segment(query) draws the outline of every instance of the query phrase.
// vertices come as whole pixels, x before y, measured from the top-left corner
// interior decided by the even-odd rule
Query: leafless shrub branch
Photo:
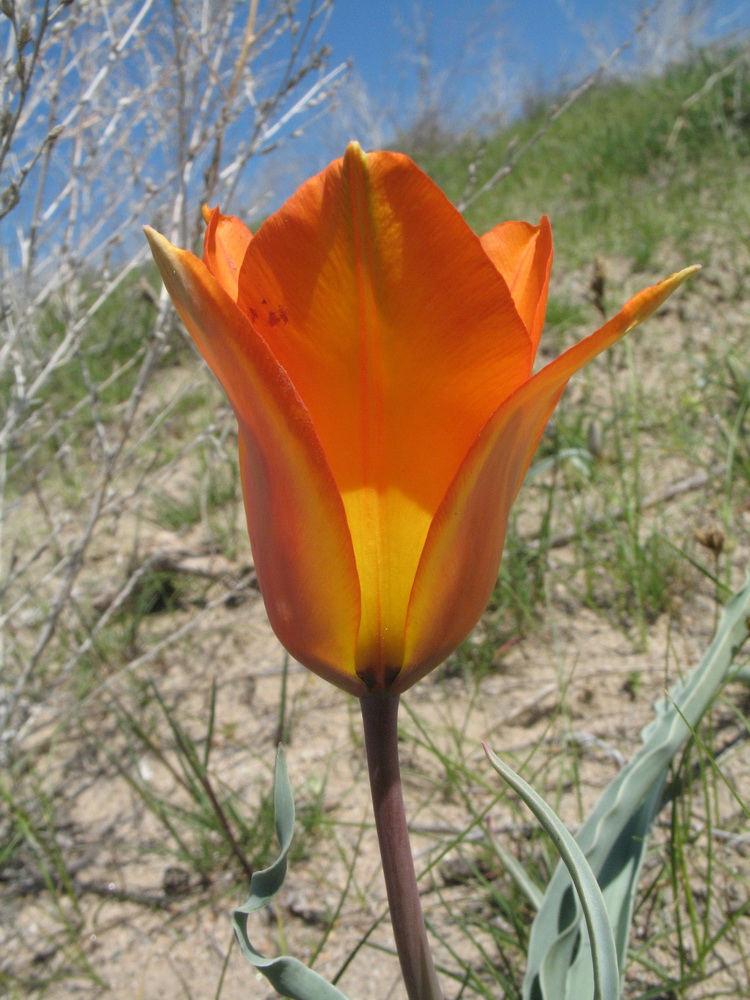
[[[0,739],[8,752],[41,694],[57,687],[63,709],[65,681],[109,626],[152,563],[138,552],[156,531],[154,508],[180,477],[200,492],[197,527],[207,534],[210,506],[195,461],[230,462],[225,446],[231,424],[219,414],[208,432],[184,430],[191,392],[213,393],[205,375],[177,378],[172,359],[186,349],[166,299],[149,276],[139,225],[149,221],[182,245],[197,244],[202,201],[229,208],[235,199],[250,198],[253,160],[280,147],[316,121],[347,74],[346,65],[327,66],[330,53],[323,37],[333,0],[281,0],[267,5],[230,3],[226,0],[60,0],[1,0],[0,9],[0,270],[0,394]],[[114,600],[98,610],[91,595],[113,586]]]

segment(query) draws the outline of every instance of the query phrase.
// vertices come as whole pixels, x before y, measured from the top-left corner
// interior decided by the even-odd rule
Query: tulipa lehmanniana
[[[433,1000],[441,995],[426,941],[403,811],[396,743],[397,697],[454,651],[480,617],[496,582],[509,513],[546,424],[572,374],[652,313],[695,268],[686,269],[635,295],[612,320],[534,374],[533,364],[543,325],[552,257],[550,223],[505,222],[478,238],[435,184],[404,155],[386,152],[365,153],[353,142],[344,157],[307,182],[253,235],[238,219],[207,210],[203,260],[146,229],[154,257],[179,314],[233,404],[239,427],[241,476],[254,562],[271,625],[293,657],[335,685],[361,698],[374,805],[393,923],[407,989],[412,1000]]]

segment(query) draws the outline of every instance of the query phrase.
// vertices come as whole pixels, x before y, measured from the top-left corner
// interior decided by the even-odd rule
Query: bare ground
[[[171,573],[209,582],[188,588],[147,620],[107,677],[84,678],[77,698],[54,677],[50,695],[30,704],[18,741],[31,801],[11,803],[7,830],[33,829],[0,876],[0,977],[9,997],[160,998],[271,997],[274,993],[233,948],[229,913],[246,894],[246,876],[215,828],[207,829],[186,787],[173,732],[154,700],[148,677],[201,753],[206,751],[212,681],[217,690],[209,769],[213,785],[251,817],[261,810],[270,787],[279,722],[283,652],[269,628],[245,549],[210,556],[199,527],[170,536],[153,531],[145,549],[171,552]],[[516,764],[532,758],[530,774],[573,826],[639,743],[639,732],[668,683],[696,665],[711,636],[717,615],[714,594],[696,572],[642,636],[605,606],[588,609],[553,571],[540,629],[504,643],[490,669],[477,678],[462,670],[438,670],[404,697],[402,759],[418,869],[443,850],[448,852],[423,879],[425,912],[462,956],[476,962],[480,956],[459,926],[474,914],[502,923],[482,884],[455,876],[462,864],[452,842],[485,806],[495,834],[513,854],[544,863],[519,811],[506,798],[491,804],[498,782],[479,749],[483,739]],[[330,977],[357,951],[338,985],[353,1000],[404,1000],[387,920],[385,902],[371,820],[357,704],[293,664],[287,694],[287,759],[301,817],[314,817],[300,835],[304,853],[294,861],[277,910],[251,928],[260,949],[309,959],[334,913],[336,920],[314,965]],[[677,914],[709,936],[747,902],[750,870],[748,823],[737,798],[750,802],[747,691],[736,686],[713,711],[713,737],[721,771],[706,802],[700,780],[688,798],[687,880],[695,893],[689,905],[664,884],[637,916],[633,959],[624,996],[637,998],[660,982],[654,966],[676,977],[690,940],[674,935]],[[653,336],[638,344],[644,391],[677,395],[677,370],[710,348],[716,333],[703,298],[694,298],[654,325]],[[704,982],[664,996],[737,998],[750,995],[750,916],[743,912],[708,958]],[[653,518],[705,531],[715,525],[722,500],[710,475],[700,488],[659,504]],[[656,434],[644,438],[649,492],[658,493],[696,470],[684,456],[664,456]],[[740,499],[733,512],[733,579],[738,583],[747,564],[750,506]],[[664,880],[662,862],[669,849],[669,808],[655,832],[643,882]],[[118,581],[105,539],[100,542],[96,591]],[[486,857],[486,835],[476,826],[460,856]],[[669,351],[674,378],[656,374],[651,360]],[[573,389],[571,406],[605,390],[583,384]],[[552,567],[565,568],[571,552],[563,545],[549,553]],[[129,528],[113,529],[111,543],[122,554]],[[151,807],[156,801],[186,810],[180,819]],[[518,522],[533,529],[539,516],[532,503]],[[554,526],[562,534],[577,520],[565,511]],[[496,945],[485,931],[475,932],[491,958]],[[438,960],[456,968],[445,947],[437,946]],[[445,979],[447,997],[458,996],[460,984]],[[486,878],[505,885],[499,864]],[[679,339],[688,311],[690,342]],[[470,642],[481,643],[488,633],[482,624]]]

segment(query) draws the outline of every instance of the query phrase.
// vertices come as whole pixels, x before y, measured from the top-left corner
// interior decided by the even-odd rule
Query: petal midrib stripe
[[[381,497],[388,484],[384,482],[385,425],[384,364],[381,339],[378,334],[378,314],[373,279],[377,262],[368,201],[367,176],[358,157],[347,159],[351,205],[352,233],[358,316],[357,328],[359,364],[359,435],[362,479],[357,499],[360,509],[359,556],[367,563],[369,571],[366,575],[372,588],[369,611],[375,618],[373,635],[382,640],[383,594],[382,588],[388,569],[384,564],[387,545],[383,535],[384,526],[380,508]],[[382,641],[377,652],[378,662],[382,657]]]

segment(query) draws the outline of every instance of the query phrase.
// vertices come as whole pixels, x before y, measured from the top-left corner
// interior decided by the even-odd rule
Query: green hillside
[[[456,202],[464,201],[469,167],[476,163],[476,191],[499,167],[518,158],[508,176],[466,209],[466,219],[480,233],[502,218],[534,219],[544,211],[553,221],[558,257],[565,268],[584,264],[596,254],[623,255],[639,269],[653,262],[667,265],[687,248],[708,265],[717,236],[727,229],[738,234],[750,217],[750,185],[747,178],[750,153],[750,80],[747,51],[709,50],[697,53],[691,64],[672,67],[662,78],[596,84],[551,123],[549,119],[565,102],[567,94],[539,106],[535,112],[506,130],[478,141],[468,138],[448,152],[415,150],[417,159]],[[534,145],[524,152],[525,144],[544,130]]]
[[[300,955],[358,1000],[400,996],[377,866],[357,704],[285,656],[267,621],[248,542],[238,471],[236,418],[168,303],[140,241],[141,221],[196,239],[204,177],[232,188],[224,132],[243,93],[235,75],[244,64],[223,37],[195,60],[206,90],[185,87],[182,62],[171,94],[186,97],[184,161],[143,183],[147,210],[128,194],[127,210],[139,218],[121,232],[116,199],[108,254],[92,266],[85,234],[107,229],[106,197],[119,183],[116,167],[137,165],[141,140],[159,142],[163,81],[149,82],[149,118],[126,147],[96,161],[118,134],[125,104],[116,86],[109,119],[82,100],[79,129],[98,128],[59,166],[63,139],[44,139],[37,161],[83,191],[61,223],[53,206],[37,205],[38,273],[3,290],[0,365],[0,722],[1,995],[13,998],[252,997],[266,995],[233,946],[227,915],[251,872],[268,864],[276,849],[270,790],[275,744],[286,742],[299,822],[287,893],[250,932],[264,950]],[[545,434],[511,517],[499,579],[487,612],[461,648],[404,697],[400,737],[425,908],[450,998],[519,1000],[534,897],[507,874],[509,856],[541,888],[557,860],[551,846],[486,768],[478,743],[486,738],[554,803],[572,829],[639,743],[639,734],[668,685],[691,670],[710,641],[721,607],[745,578],[750,554],[750,49],[711,48],[656,78],[599,81],[579,96],[540,100],[527,115],[496,134],[445,135],[438,145],[398,139],[482,233],[504,219],[551,217],[556,252],[540,365],[596,329],[638,290],[693,262],[703,266],[651,319],[575,375]],[[750,996],[748,685],[736,679],[721,695],[674,769],[646,863],[623,995],[628,1000],[741,1000]],[[43,254],[58,238],[66,253],[50,268]],[[207,106],[218,132],[191,126]]]

